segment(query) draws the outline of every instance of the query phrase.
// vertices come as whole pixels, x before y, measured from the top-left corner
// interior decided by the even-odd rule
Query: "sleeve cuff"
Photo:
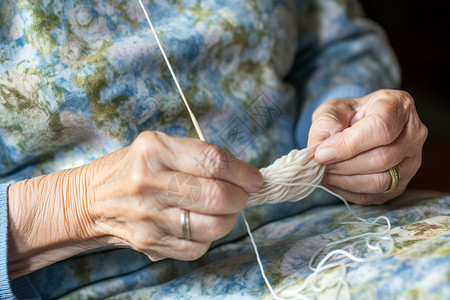
[[[8,227],[7,200],[7,193],[9,184],[0,184],[0,299],[16,299],[12,292],[10,285],[8,273],[7,262],[7,231]]]
[[[317,108],[324,103],[329,100],[337,98],[354,98],[363,97],[371,92],[367,90],[358,86],[347,85],[345,86],[341,86],[331,89],[325,93],[315,100],[309,103],[303,109],[297,122],[295,133],[296,144],[299,149],[306,148],[308,139],[309,130],[311,126],[312,120],[312,115]]]

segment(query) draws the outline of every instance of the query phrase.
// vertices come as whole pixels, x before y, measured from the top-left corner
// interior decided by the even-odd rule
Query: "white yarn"
[[[322,186],[308,183],[291,183],[290,186],[300,185],[309,187],[320,188],[341,199],[354,217],[360,221],[356,222],[346,222],[341,224],[376,225],[383,225],[378,223],[379,219],[386,221],[386,229],[380,232],[369,232],[331,242],[319,248],[312,256],[309,263],[309,267],[313,272],[305,280],[302,285],[282,290],[279,297],[274,290],[265,274],[264,267],[260,258],[258,250],[248,223],[243,213],[241,213],[253,246],[260,270],[267,287],[274,298],[278,300],[287,299],[314,299],[314,296],[329,288],[336,287],[335,299],[339,298],[341,294],[341,289],[344,288],[347,298],[350,299],[350,290],[346,278],[348,265],[351,261],[360,263],[373,261],[389,254],[394,250],[394,238],[388,233],[391,228],[390,220],[386,216],[381,216],[372,221],[367,220],[359,217],[355,214],[344,198]],[[332,269],[337,267],[341,267],[341,276],[329,281],[326,285],[320,286],[318,284],[320,274],[327,270]],[[314,267],[313,265],[316,259],[324,249],[330,248],[350,241],[355,241],[341,249],[336,249],[331,251]],[[373,250],[378,254],[371,257],[365,257],[363,256]],[[313,295],[309,296],[301,294],[310,288],[313,292]],[[363,251],[358,248],[363,241],[367,251]],[[388,242],[386,246],[382,246],[382,242]],[[301,197],[296,200],[301,200]]]
[[[301,150],[293,150],[289,154],[278,159],[270,166],[260,170],[265,180],[262,189],[257,193],[250,195],[247,206],[251,206],[266,203],[277,203],[287,201],[299,201],[313,192],[315,188],[320,188],[341,199],[355,218],[360,221],[353,224],[364,224],[375,225],[379,219],[384,219],[387,224],[387,229],[380,233],[366,233],[332,242],[320,248],[311,258],[309,266],[313,273],[309,275],[301,286],[290,289],[285,289],[279,297],[272,287],[265,273],[260,256],[249,225],[243,213],[241,213],[254,249],[257,260],[261,273],[270,292],[275,299],[295,298],[300,299],[310,299],[312,298],[302,294],[309,286],[316,293],[339,284],[335,299],[339,298],[341,287],[345,288],[348,298],[350,298],[349,286],[346,280],[346,267],[349,261],[366,262],[379,258],[363,258],[364,253],[356,248],[361,242],[356,241],[342,249],[331,250],[314,268],[313,264],[316,258],[325,248],[335,246],[345,242],[356,240],[364,238],[365,245],[368,250],[377,251],[381,256],[391,252],[394,246],[394,241],[390,235],[386,236],[391,227],[389,218],[382,216],[371,222],[358,217],[350,207],[345,199],[320,185],[325,171],[325,166],[318,164],[313,157],[317,145]],[[139,0],[139,2],[171,74],[190,116],[196,130],[201,140],[206,141],[204,136],[195,116],[190,108],[174,72],[161,44],[143,3]],[[338,266],[342,268],[341,277],[323,286],[318,286],[318,276],[324,271]],[[373,244],[374,241],[390,241],[386,252],[380,244]]]
[[[264,178],[264,182],[263,186],[259,192],[250,195],[247,206],[252,206],[264,203],[276,203],[288,201],[297,201],[304,198],[314,191],[315,187],[319,185],[322,180],[325,169],[325,166],[318,164],[313,157],[318,144],[314,146],[300,150],[293,150],[288,154],[276,160],[273,164],[266,168],[262,168],[260,171]]]

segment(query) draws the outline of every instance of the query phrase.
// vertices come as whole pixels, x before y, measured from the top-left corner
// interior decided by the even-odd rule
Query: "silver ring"
[[[180,217],[181,219],[181,223],[182,227],[183,235],[186,240],[191,240],[190,225],[190,220],[189,211],[184,209],[182,209],[182,212]]]

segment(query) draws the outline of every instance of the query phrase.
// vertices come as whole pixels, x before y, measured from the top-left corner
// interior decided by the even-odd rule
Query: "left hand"
[[[362,98],[348,99],[333,99],[323,104],[314,112],[308,140],[308,146],[321,142],[315,153],[316,162],[327,165],[326,171],[322,184],[352,202],[362,204],[381,204],[401,194],[406,188],[409,182],[421,166],[422,148],[428,133],[427,129],[418,116],[413,99],[408,93],[396,90],[380,90]],[[400,176],[398,187],[391,193],[383,193],[390,188],[392,180],[388,169],[398,165]]]

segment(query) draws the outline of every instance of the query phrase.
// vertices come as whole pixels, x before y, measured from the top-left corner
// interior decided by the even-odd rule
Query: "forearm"
[[[11,279],[31,272],[80,252],[94,247],[93,237],[88,236],[86,232],[91,232],[88,227],[88,221],[85,216],[87,202],[83,200],[86,183],[82,181],[86,178],[84,167],[75,169],[65,170],[19,182],[10,186],[8,192],[8,264],[9,274]]]

